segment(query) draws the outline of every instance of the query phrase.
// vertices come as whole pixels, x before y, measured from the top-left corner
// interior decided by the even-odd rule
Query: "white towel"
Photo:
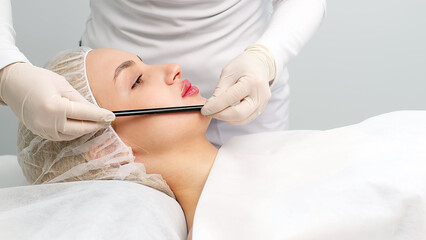
[[[325,131],[296,131],[263,133],[234,138],[221,147],[203,190],[194,217],[193,240],[259,239],[312,240],[426,240],[426,111],[406,111],[391,113],[375,117],[356,125]]]

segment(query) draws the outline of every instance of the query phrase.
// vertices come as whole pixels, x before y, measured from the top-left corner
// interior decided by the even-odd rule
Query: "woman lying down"
[[[175,113],[122,117],[116,119],[112,126],[69,142],[52,142],[35,136],[21,124],[19,129],[18,160],[27,179],[35,184],[100,179],[118,179],[136,182],[158,190],[177,200],[184,211],[189,238],[202,239],[426,239],[426,111],[406,111],[382,115],[352,126],[326,131],[300,131],[274,132],[235,137],[218,149],[207,140],[205,135],[210,119],[197,112]],[[191,87],[189,81],[180,79],[182,72],[178,64],[156,65],[147,65],[138,56],[119,50],[78,48],[61,53],[49,63],[47,67],[63,76],[89,101],[109,110],[120,110],[205,104],[206,100],[199,95],[196,87]]]

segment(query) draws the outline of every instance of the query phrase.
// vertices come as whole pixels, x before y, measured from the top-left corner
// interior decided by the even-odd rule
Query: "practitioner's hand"
[[[36,67],[28,63],[15,63],[6,67],[0,71],[0,97],[12,110],[25,126],[35,134],[47,139],[57,141],[71,140],[90,132],[96,131],[109,125],[115,118],[114,114],[108,110],[102,109],[87,101],[61,76],[45,69]]]
[[[221,120],[223,120],[235,125],[241,125],[249,123],[262,113],[271,96],[270,85],[275,78],[275,61],[272,55],[267,48],[261,45],[254,45],[247,48],[243,53],[232,60],[222,71],[219,82],[211,98],[207,102],[201,110],[202,114],[208,116]]]

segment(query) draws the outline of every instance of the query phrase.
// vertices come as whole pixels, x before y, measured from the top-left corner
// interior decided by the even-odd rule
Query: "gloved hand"
[[[251,45],[244,52],[232,60],[222,71],[219,82],[211,98],[206,103],[201,111],[203,115],[209,116],[221,120],[223,120],[235,125],[241,125],[249,123],[262,113],[271,96],[270,85],[275,78],[276,71],[275,68],[275,61],[272,55],[266,47],[262,45]]]
[[[108,110],[102,109],[87,101],[61,76],[48,70],[34,66],[28,63],[14,63],[1,70],[0,75],[0,97],[12,110],[25,126],[35,134],[50,140],[57,141],[71,140],[90,132],[95,131],[108,126],[115,118],[114,114]]]

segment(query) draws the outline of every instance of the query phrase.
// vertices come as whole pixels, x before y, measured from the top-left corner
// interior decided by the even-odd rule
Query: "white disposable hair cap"
[[[33,184],[64,182],[86,180],[99,180],[104,179],[133,181],[161,191],[174,198],[176,198],[166,182],[159,174],[147,174],[144,164],[136,162],[131,148],[125,145],[111,126],[89,134],[84,135],[74,140],[58,142],[47,140],[35,135],[20,122],[18,129],[18,161],[28,181]],[[59,54],[47,63],[46,68],[61,75],[88,101],[97,105],[96,101],[91,91],[87,77],[85,59],[91,49],[86,47],[80,47],[75,49],[67,50]]]

